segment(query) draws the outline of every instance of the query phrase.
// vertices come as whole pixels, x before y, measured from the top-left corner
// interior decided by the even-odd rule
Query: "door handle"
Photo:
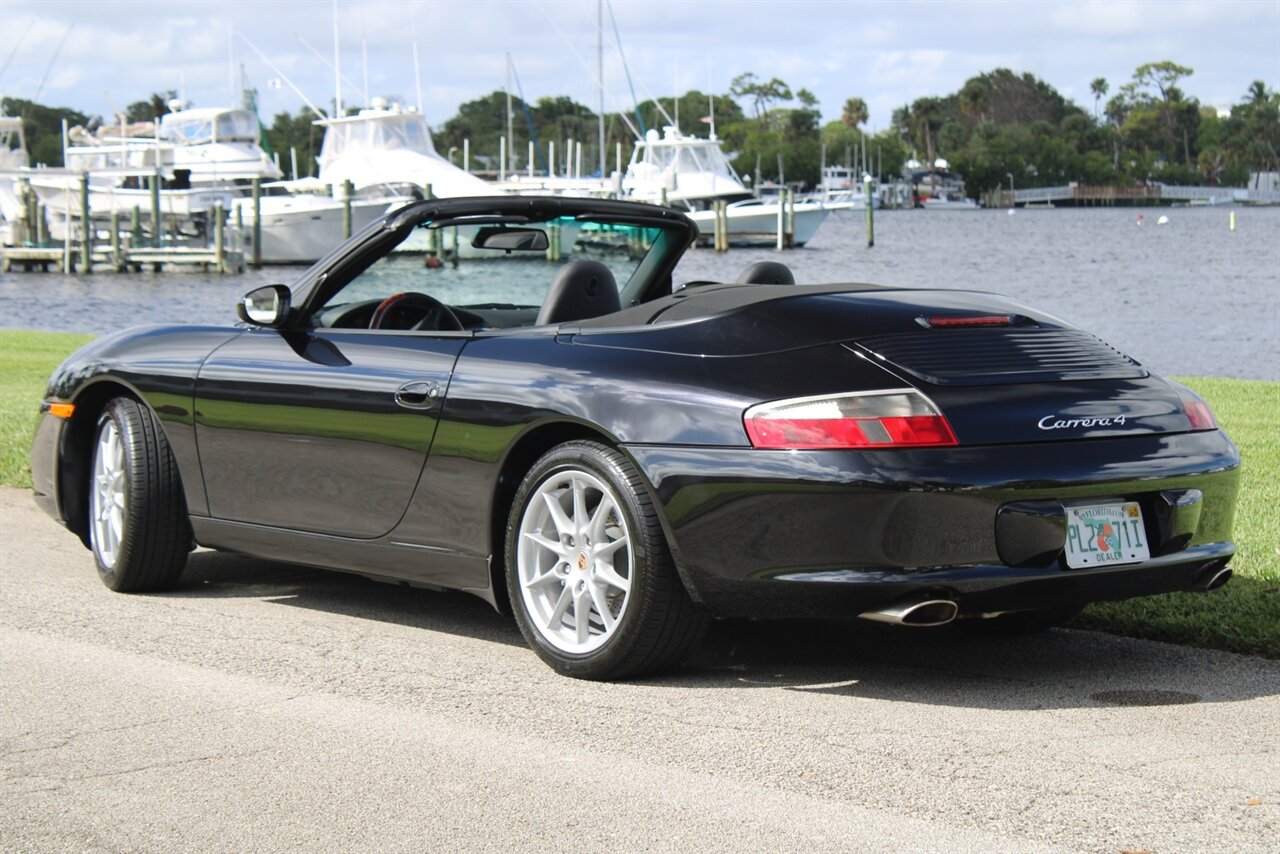
[[[395,391],[395,402],[400,406],[411,409],[429,409],[433,406],[439,394],[439,386],[433,381],[412,381],[402,385]]]

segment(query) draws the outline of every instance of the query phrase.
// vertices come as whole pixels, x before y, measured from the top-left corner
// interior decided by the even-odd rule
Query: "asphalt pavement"
[[[525,648],[513,624],[473,597],[379,584],[358,577],[204,551],[192,555],[180,589],[163,595],[115,595],[102,586],[80,541],[38,511],[26,492],[0,488],[0,850],[9,851],[975,851],[1274,851],[1280,848],[1280,662],[1068,630],[1013,641],[866,624],[718,623],[692,662],[674,673],[625,684],[593,684],[558,677]]]

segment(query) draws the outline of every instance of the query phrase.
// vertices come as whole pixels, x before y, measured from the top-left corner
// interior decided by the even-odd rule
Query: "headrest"
[[[621,307],[617,288],[612,272],[600,261],[584,260],[569,261],[559,272],[551,284],[536,321],[538,325],[568,322],[593,318],[619,311]]]
[[[795,285],[795,279],[791,270],[783,264],[775,261],[758,261],[746,268],[736,281],[740,284],[762,284]]]

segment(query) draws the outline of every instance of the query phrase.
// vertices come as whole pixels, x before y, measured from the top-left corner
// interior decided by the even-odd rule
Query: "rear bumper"
[[[962,614],[1040,608],[1188,589],[1212,566],[1222,566],[1235,553],[1231,538],[1240,462],[1237,450],[1221,431],[1036,444],[899,451],[789,451],[641,446],[626,447],[653,487],[680,572],[695,598],[724,616],[850,616],[916,596],[955,599]],[[1140,502],[1153,556],[1140,564],[1069,570],[1063,561],[1061,501],[1120,499]]]

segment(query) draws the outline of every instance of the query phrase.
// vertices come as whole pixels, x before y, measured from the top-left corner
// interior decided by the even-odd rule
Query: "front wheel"
[[[98,420],[89,487],[89,522],[90,544],[101,580],[107,587],[120,592],[144,592],[168,589],[176,584],[185,564],[191,538],[184,497],[172,452],[160,424],[152,412],[133,398],[120,397],[109,401]]]
[[[601,680],[627,678],[673,665],[689,655],[706,624],[705,614],[689,597],[676,572],[658,517],[637,470],[622,453],[597,442],[577,441],[558,446],[538,460],[523,481],[515,497],[508,525],[505,558],[508,589],[518,625],[527,642],[546,663],[565,676]]]

